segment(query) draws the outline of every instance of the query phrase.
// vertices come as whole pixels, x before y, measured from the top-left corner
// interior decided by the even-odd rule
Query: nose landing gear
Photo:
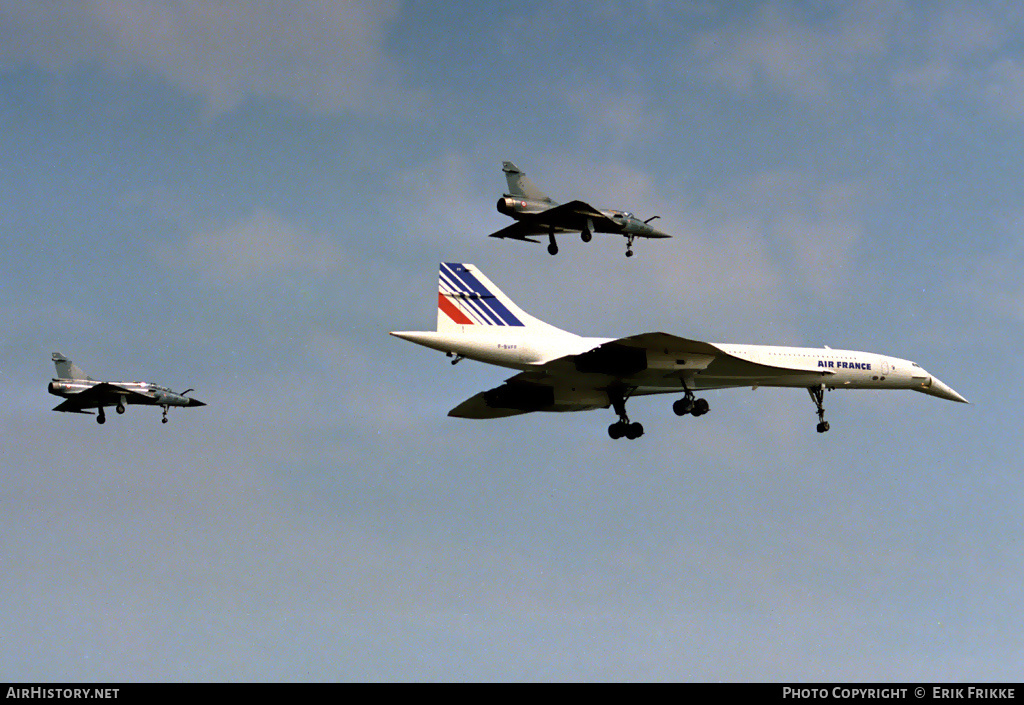
[[[822,433],[826,432],[830,429],[830,425],[824,418],[825,412],[823,403],[825,388],[824,384],[817,387],[809,387],[808,391],[812,399],[816,406],[817,413],[819,418],[819,422],[816,427],[817,433]]]

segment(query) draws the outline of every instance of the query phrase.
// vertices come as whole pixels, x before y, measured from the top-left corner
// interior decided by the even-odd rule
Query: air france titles
[[[818,368],[868,370],[869,372],[872,368],[871,363],[855,362],[850,362],[838,360],[824,360],[818,359]]]

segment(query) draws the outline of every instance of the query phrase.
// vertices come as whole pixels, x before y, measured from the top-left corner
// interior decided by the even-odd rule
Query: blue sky
[[[1024,660],[1019,526],[1022,512],[1019,364],[1024,318],[1024,150],[1024,13],[1013,3],[388,3],[89,0],[32,4],[0,0],[0,188],[3,432],[0,670],[14,680],[1017,680]],[[912,358],[974,402],[968,407],[913,393],[838,392],[825,396],[831,433],[814,433],[814,407],[802,390],[710,391],[711,413],[697,420],[674,417],[668,396],[633,400],[629,411],[648,431],[635,442],[609,440],[610,410],[473,422],[445,416],[460,401],[500,382],[508,372],[469,361],[452,368],[444,357],[388,336],[387,331],[433,328],[438,261],[472,261],[534,316],[583,335],[616,336],[657,330],[711,341],[847,347]],[[509,158],[551,195],[657,216],[673,240],[641,243],[629,261],[619,240],[563,238],[561,253],[485,237],[508,222],[494,208]],[[156,412],[136,407],[98,427],[90,418],[56,414],[46,388],[57,349],[95,377],[141,379],[195,390],[208,407],[172,413],[165,427]]]

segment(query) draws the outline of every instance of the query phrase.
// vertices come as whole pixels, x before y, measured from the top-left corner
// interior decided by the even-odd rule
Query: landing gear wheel
[[[553,227],[549,229],[548,236],[549,240],[548,249],[549,254],[553,256],[558,253],[558,248],[555,237],[555,232]]]
[[[687,396],[674,402],[672,408],[674,413],[679,416],[683,416],[689,414],[693,407],[693,400]]]
[[[584,243],[589,243],[592,239],[592,233],[588,230],[582,230],[581,233],[581,238]]]
[[[161,421],[162,423],[166,424],[168,421],[167,415],[169,408],[168,406],[164,406],[163,409],[163,413]]]
[[[704,415],[709,411],[709,403],[705,399],[701,398],[702,399],[696,399],[693,403],[693,407],[690,413],[694,416],[697,417]]]
[[[631,439],[639,438],[644,432],[643,426],[637,422],[630,422],[625,409],[625,402],[632,390],[624,387],[609,388],[609,398],[614,410],[619,420],[608,427],[609,436],[613,439],[624,437]]]
[[[116,405],[115,409],[118,414],[123,414],[125,411],[125,407],[124,405],[120,403]]]
[[[102,412],[98,415],[96,420],[98,424],[104,424],[106,419],[105,420],[105,416]]]
[[[165,417],[164,416],[161,420],[161,422],[165,424],[168,423],[168,419]]]
[[[644,432],[643,425],[637,422],[626,424],[625,433],[626,438],[633,440],[642,436]]]
[[[628,258],[633,257],[634,254],[632,250],[627,250],[625,254],[626,257]]]
[[[818,433],[823,433],[829,431],[830,427],[828,422],[823,421],[818,423],[816,428]]]

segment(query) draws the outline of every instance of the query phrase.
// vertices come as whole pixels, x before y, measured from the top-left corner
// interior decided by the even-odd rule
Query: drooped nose
[[[926,382],[917,390],[927,394],[945,399],[962,403],[969,403],[968,400],[936,377],[929,376]]]

